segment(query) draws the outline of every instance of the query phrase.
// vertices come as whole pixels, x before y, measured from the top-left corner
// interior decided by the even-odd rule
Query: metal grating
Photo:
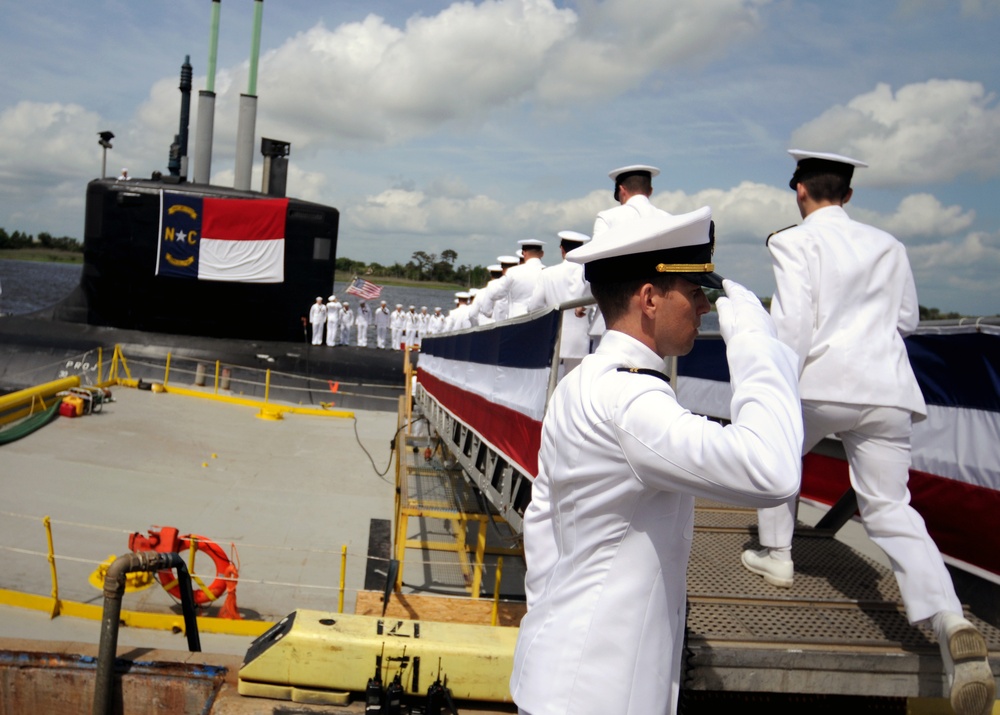
[[[797,535],[792,542],[795,562],[795,579],[792,588],[779,589],[766,584],[762,578],[746,570],[740,563],[740,554],[745,549],[760,549],[758,541],[750,532],[734,533],[696,530],[688,570],[688,591],[691,596],[702,596],[744,598],[752,594],[764,599],[789,600],[807,600],[819,602],[864,602],[899,603],[900,596],[894,576],[875,561],[855,551],[845,544],[830,538],[813,538]]]

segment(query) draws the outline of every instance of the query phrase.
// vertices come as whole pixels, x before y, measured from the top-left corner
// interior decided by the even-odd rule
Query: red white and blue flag
[[[364,300],[372,300],[379,297],[383,287],[355,276],[346,290],[347,293],[359,296]]]
[[[1000,584],[1000,544],[995,521],[1000,510],[1000,363],[1000,330],[990,326],[921,329],[905,339],[910,362],[927,405],[927,418],[913,424],[911,465],[908,485],[912,506],[922,515],[929,532],[948,563]],[[680,403],[694,412],[729,420],[732,393],[723,340],[700,337],[691,353],[679,359],[676,392]],[[804,456],[801,498],[822,505],[833,505],[850,485],[846,461],[814,452]]]
[[[534,477],[537,473],[538,455],[552,356],[561,316],[558,310],[553,310],[537,318],[524,322],[494,324],[487,330],[473,329],[441,336],[426,336],[422,341],[418,365],[418,381],[429,394],[456,418],[471,428],[484,441],[527,475]]]
[[[261,283],[280,283],[284,281],[284,252],[288,199],[238,199],[206,197],[163,191],[161,195],[161,205],[156,275],[218,281]]]

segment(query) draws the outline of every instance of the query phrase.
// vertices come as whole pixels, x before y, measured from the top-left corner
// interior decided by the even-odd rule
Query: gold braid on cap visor
[[[692,264],[670,264],[660,263],[655,266],[655,270],[659,273],[689,273],[714,272],[714,263]]]

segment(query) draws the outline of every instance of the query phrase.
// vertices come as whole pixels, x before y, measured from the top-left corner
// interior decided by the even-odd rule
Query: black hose
[[[104,606],[95,684],[94,703],[92,712],[96,715],[109,715],[114,712],[113,703],[113,678],[122,600],[125,589],[126,575],[133,572],[151,572],[176,568],[181,595],[182,608],[189,651],[201,652],[191,580],[185,563],[178,553],[141,552],[127,554],[117,558],[108,569],[104,582]]]

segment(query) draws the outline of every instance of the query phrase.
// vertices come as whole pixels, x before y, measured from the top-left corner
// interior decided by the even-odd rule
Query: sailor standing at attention
[[[909,505],[908,478],[910,463],[912,422],[926,417],[926,406],[909,361],[903,337],[916,329],[919,319],[918,299],[905,247],[890,234],[851,219],[842,207],[852,198],[851,180],[855,169],[868,164],[837,154],[790,150],[798,165],[790,181],[804,223],[772,234],[767,243],[777,283],[770,310],[781,340],[796,352],[805,434],[803,455],[829,434],[836,434],[843,443],[863,525],[871,539],[884,550],[891,561],[910,624],[928,620],[937,636],[948,679],[952,707],[958,715],[982,715],[991,711],[996,692],[983,637],[962,614],[962,608],[943,560],[920,515]],[[796,506],[795,497],[779,507],[758,511],[760,551],[747,550],[740,557],[744,566],[777,587],[792,587],[794,574],[791,552]]]
[[[524,261],[505,270],[504,275],[487,289],[480,308],[482,312],[499,320],[494,314],[494,306],[498,299],[506,297],[508,304],[508,318],[526,314],[528,310],[527,306],[544,266],[541,261],[544,254],[544,241],[533,239],[523,239],[518,242],[523,253]]]
[[[340,318],[340,343],[344,345],[350,345],[350,341],[351,329],[354,325],[355,321],[355,316],[349,305],[349,302],[345,299],[342,303],[343,309]]]
[[[387,306],[387,302],[383,300],[375,313],[376,337],[377,349],[385,349],[386,336],[390,321],[390,313]]]
[[[614,199],[619,205],[598,213],[591,236],[596,239],[607,230],[621,222],[652,215],[669,215],[668,213],[652,205],[649,198],[653,193],[652,178],[661,173],[658,168],[647,165],[631,165],[612,170],[608,175],[614,183]]]
[[[416,337],[418,325],[418,319],[416,314],[414,305],[409,305],[408,310],[404,315],[402,321],[405,345],[407,350],[413,349],[416,345]]]
[[[357,345],[360,347],[367,347],[368,330],[371,320],[371,312],[365,300],[361,300],[359,306],[356,318],[357,334]]]
[[[596,239],[611,227],[621,223],[652,215],[669,216],[669,213],[652,205],[650,198],[653,192],[652,178],[660,174],[659,168],[648,165],[630,165],[611,170],[608,175],[614,183],[613,199],[620,205],[597,213],[591,236]],[[595,307],[590,314],[590,326],[588,332],[595,347],[599,344],[600,340],[606,329],[605,321],[599,310]]]
[[[314,304],[310,307],[309,320],[312,327],[312,345],[321,345],[323,342],[323,333],[324,327],[327,321],[327,309],[322,297],[316,297]]]
[[[560,251],[564,259],[558,264],[547,267],[542,271],[527,306],[528,312],[548,306],[557,306],[564,302],[579,299],[590,294],[582,265],[566,260],[567,253],[590,241],[591,237],[581,233],[566,230],[557,234],[560,239]],[[561,322],[559,380],[567,372],[575,367],[589,352],[590,341],[588,333],[589,323],[586,308],[582,307],[563,311]]]
[[[512,255],[503,255],[498,257],[499,275],[494,276],[477,296],[477,301],[479,313],[478,320],[479,324],[485,324],[506,320],[509,315],[509,305],[508,294],[505,289],[501,289],[500,285],[508,271],[519,264],[519,257]]]
[[[341,306],[335,295],[331,295],[328,299],[327,306],[327,321],[326,346],[337,346],[338,327],[341,313],[342,313]]]
[[[442,309],[439,307],[435,307],[433,315],[430,316],[428,328],[428,335],[434,335],[443,332],[446,318],[442,313]]]
[[[393,350],[399,350],[403,341],[404,325],[405,318],[402,304],[397,303],[390,317],[390,338]]]
[[[519,629],[510,688],[520,713],[574,715],[667,715],[677,710],[686,604],[686,569],[691,547],[695,496],[758,507],[781,504],[796,492],[799,476],[802,433],[794,352],[777,339],[772,320],[751,291],[712,272],[711,209],[705,207],[685,215],[642,218],[611,229],[601,238],[569,253],[568,259],[581,264],[609,328],[597,352],[588,356],[556,386],[543,421],[539,465],[523,524],[527,610]],[[694,345],[702,315],[711,309],[701,286],[723,288],[726,294],[717,303],[733,388],[732,423],[724,426],[681,408],[664,372],[666,356],[687,354]]]

